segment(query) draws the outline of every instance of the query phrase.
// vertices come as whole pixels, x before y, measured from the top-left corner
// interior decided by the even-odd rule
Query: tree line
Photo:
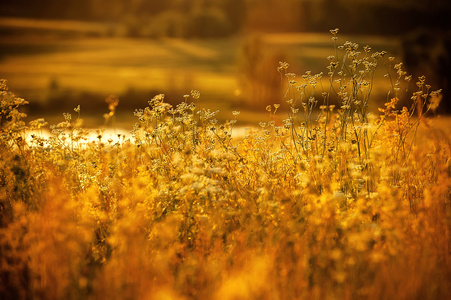
[[[323,32],[336,27],[348,33],[383,34],[399,34],[420,26],[443,29],[451,27],[447,21],[450,10],[450,1],[443,0],[369,1],[344,0],[180,0],[153,1],[149,0],[39,0],[17,0],[3,3],[0,9],[0,16],[14,16],[38,18],[63,19],[109,22],[125,25],[127,36],[161,36],[198,37],[225,36],[242,31],[251,30],[280,32],[311,31]]]

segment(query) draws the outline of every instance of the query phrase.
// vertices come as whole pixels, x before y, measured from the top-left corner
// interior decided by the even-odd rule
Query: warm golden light
[[[449,26],[440,23],[450,13],[449,1],[315,0],[170,0],[164,1],[126,0],[17,0],[0,6],[0,131],[0,299],[427,299],[451,299],[451,158],[449,103]]]

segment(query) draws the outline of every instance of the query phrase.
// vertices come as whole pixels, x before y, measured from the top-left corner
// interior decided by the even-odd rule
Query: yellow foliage
[[[427,110],[415,117],[419,98],[425,101],[429,92],[421,79],[411,107],[397,109],[399,98],[396,82],[381,116],[369,114],[367,108],[374,66],[386,53],[360,54],[357,44],[347,42],[342,47],[351,65],[343,68],[337,57],[330,57],[329,73],[331,88],[316,99],[323,75],[307,73],[298,78],[302,85],[296,86],[296,74],[284,73],[289,66],[283,62],[278,71],[290,81],[286,97],[288,118],[280,123],[274,114],[283,112],[283,106],[267,107],[271,119],[237,139],[232,134],[235,122],[217,123],[216,112],[197,108],[188,98],[198,99],[201,93],[194,91],[176,107],[164,102],[163,95],[155,96],[146,108],[135,112],[138,120],[130,137],[106,141],[99,130],[96,139],[89,141],[80,121],[73,122],[69,114],[64,115],[65,121],[53,127],[50,137],[36,136],[25,140],[26,129],[17,110],[24,102],[12,95],[0,81],[4,99],[1,108],[0,151],[0,298],[11,299],[411,299],[451,299],[451,203],[451,144],[447,133],[426,120]],[[106,100],[112,117],[118,104],[117,97]],[[33,130],[47,125],[39,118],[30,124]],[[332,103],[332,90],[337,91],[339,110]],[[397,64],[398,79],[405,75]],[[318,101],[323,101],[320,110],[315,110]],[[422,100],[420,109],[428,108]]]

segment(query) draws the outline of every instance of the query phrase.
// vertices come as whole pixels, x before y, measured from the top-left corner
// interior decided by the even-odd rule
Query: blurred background
[[[31,102],[27,111],[31,118],[43,116],[51,122],[60,118],[63,112],[71,112],[79,104],[88,126],[97,126],[103,122],[102,115],[108,110],[104,99],[113,94],[119,96],[118,121],[126,127],[133,121],[133,110],[147,106],[147,101],[157,94],[164,93],[168,102],[175,104],[183,101],[183,95],[195,89],[201,92],[200,102],[202,106],[221,110],[220,118],[231,119],[231,110],[241,110],[243,122],[251,122],[268,104],[281,103],[283,95],[280,76],[277,69],[280,60],[290,63],[290,71],[301,75],[306,71],[327,73],[327,56],[335,54],[329,29],[340,28],[338,43],[343,43],[347,40],[372,47],[373,51],[386,50],[399,61],[403,59],[409,72],[415,76],[426,75],[433,89],[443,88],[445,92],[441,107],[441,112],[450,112],[450,102],[446,93],[450,81],[451,25],[451,0],[190,0],[39,0],[2,0],[0,7],[0,77],[8,80],[10,88],[19,96]],[[381,82],[381,101],[385,101],[387,83]]]

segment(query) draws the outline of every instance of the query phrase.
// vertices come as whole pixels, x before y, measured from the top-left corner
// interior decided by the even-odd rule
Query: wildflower
[[[339,30],[340,29],[336,28],[331,30],[330,29],[330,33],[333,35],[337,35]]]
[[[397,69],[401,69],[401,68],[403,64],[401,61],[400,63],[396,64],[394,68]]]
[[[280,72],[284,70],[287,70],[289,66],[289,64],[285,62],[279,62],[279,67],[276,69]]]
[[[195,99],[199,99],[200,97],[200,92],[196,90],[192,90],[191,92],[191,96]]]
[[[49,123],[45,122],[44,118],[39,118],[35,120],[34,120],[29,123],[31,128],[36,129],[40,129],[40,128],[45,126]]]

